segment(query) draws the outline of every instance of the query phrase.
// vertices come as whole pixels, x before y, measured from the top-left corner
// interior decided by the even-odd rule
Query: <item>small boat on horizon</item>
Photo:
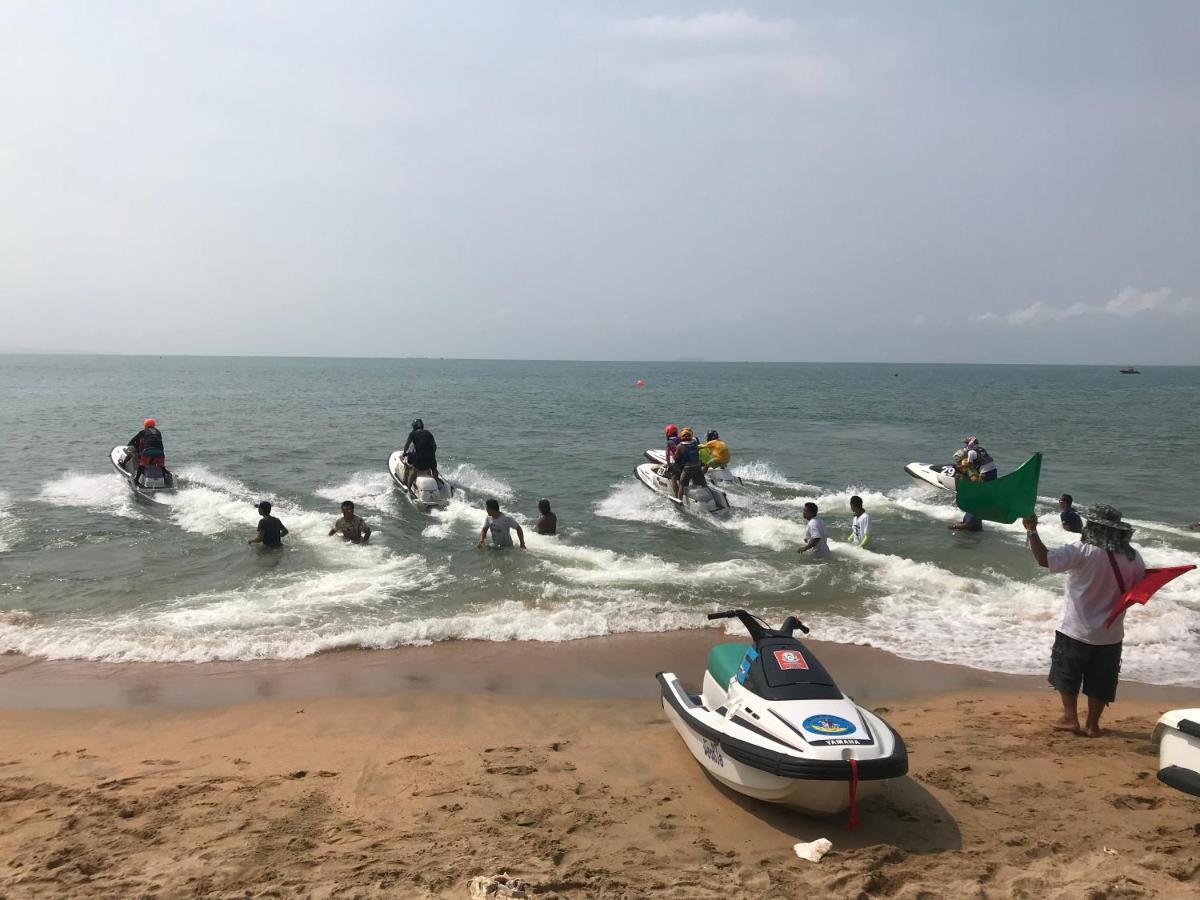
[[[1141,374],[1137,368],[1133,367],[1124,367],[1119,370],[1120,374]]]

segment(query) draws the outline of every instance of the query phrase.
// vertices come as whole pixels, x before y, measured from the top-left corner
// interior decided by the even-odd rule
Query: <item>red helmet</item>
[[[666,437],[672,437],[678,435],[678,427],[674,424],[667,424],[664,429]]]
[[[978,439],[974,436],[969,436],[964,439],[964,443],[968,448],[978,443]]]
[[[156,425],[155,419],[151,418],[146,418],[144,421],[144,427],[155,427]]]

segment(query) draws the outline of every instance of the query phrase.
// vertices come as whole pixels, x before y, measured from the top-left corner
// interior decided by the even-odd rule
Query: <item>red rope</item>
[[[851,769],[851,778],[849,782],[849,816],[848,831],[854,831],[860,827],[860,822],[858,816],[856,802],[857,787],[859,778],[858,773],[857,760],[852,758],[849,761]]]

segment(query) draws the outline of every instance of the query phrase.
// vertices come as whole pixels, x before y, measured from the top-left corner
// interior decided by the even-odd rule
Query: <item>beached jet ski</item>
[[[398,450],[391,454],[388,461],[388,470],[396,484],[407,498],[416,506],[425,509],[447,507],[453,495],[453,486],[444,478],[440,483],[428,472],[418,473],[410,488],[404,484],[404,472],[405,466],[402,451]]]
[[[112,448],[110,459],[115,469],[122,475],[132,491],[139,497],[156,502],[163,500],[165,495],[173,494],[176,489],[175,477],[167,469],[157,466],[146,466],[138,485],[134,485],[133,479],[137,469],[137,456],[127,444]]]
[[[744,486],[742,479],[734,474],[725,467],[711,467],[707,474],[707,479],[710,485],[720,490],[737,492],[742,490]],[[666,454],[664,449],[649,449],[644,452],[645,457],[652,463],[661,466],[666,465]]]
[[[955,466],[949,465],[938,465],[915,462],[911,462],[905,468],[906,473],[912,477],[927,484],[952,492],[956,492]]]
[[[1157,774],[1158,780],[1176,789],[1200,798],[1200,708],[1172,710],[1164,714],[1157,722],[1152,739],[1159,747],[1159,768]]]
[[[725,517],[729,512],[729,501],[723,490],[707,485],[689,485],[682,498],[676,498],[672,489],[671,480],[665,473],[665,467],[649,463],[643,463],[635,468],[635,476],[647,487],[669,500],[681,509],[699,516]]]
[[[687,694],[674,673],[658,673],[664,711],[697,761],[716,780],[741,794],[814,813],[831,814],[850,808],[854,825],[854,801],[877,791],[885,781],[906,775],[909,766],[904,741],[886,722],[845,696],[810,650],[792,635],[796,629],[808,633],[808,629],[790,615],[777,631],[740,608],[711,614],[708,619],[739,618],[754,643],[720,644],[710,650],[701,695]]]

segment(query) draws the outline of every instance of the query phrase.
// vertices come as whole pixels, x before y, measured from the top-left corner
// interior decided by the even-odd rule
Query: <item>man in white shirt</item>
[[[488,499],[485,504],[486,517],[481,530],[478,546],[482,548],[490,531],[493,545],[497,548],[513,547],[510,531],[516,529],[521,549],[526,549],[523,530],[518,522],[507,514],[501,512],[498,502],[494,499]]]
[[[871,532],[871,515],[864,510],[862,498],[856,495],[850,498],[850,507],[853,517],[852,530],[848,540],[860,547],[865,547],[869,540]]]
[[[809,551],[813,551],[815,556],[822,558],[828,557],[830,553],[824,523],[818,516],[818,506],[812,502],[806,502],[803,508],[803,516],[807,523],[805,534],[805,544],[800,547],[797,552],[802,554]]]
[[[1095,737],[1100,734],[1099,721],[1105,706],[1115,700],[1121,658],[1123,635],[1123,613],[1107,628],[1104,622],[1122,595],[1145,576],[1145,565],[1139,553],[1129,544],[1134,528],[1122,521],[1120,511],[1108,506],[1097,506],[1090,509],[1079,541],[1048,550],[1037,533],[1037,516],[1023,519],[1034,560],[1054,573],[1067,573],[1067,579],[1062,610],[1053,648],[1048,682],[1060,693],[1064,713],[1053,728]],[[1080,728],[1077,704],[1080,687],[1089,700],[1085,726]]]

